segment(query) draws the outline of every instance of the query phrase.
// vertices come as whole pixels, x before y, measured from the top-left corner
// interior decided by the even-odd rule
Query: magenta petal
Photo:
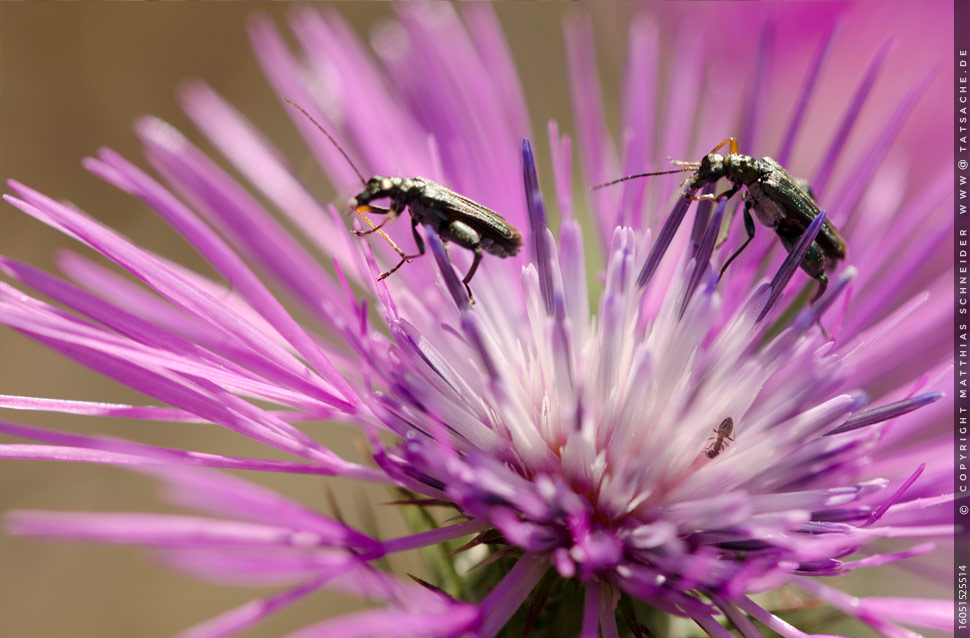
[[[347,615],[307,627],[287,635],[286,638],[455,638],[473,629],[478,624],[478,610],[472,606],[456,606],[445,613],[427,613],[390,610],[365,611]]]
[[[178,306],[207,323],[224,331],[230,330],[233,339],[237,339],[263,357],[268,364],[275,366],[282,372],[296,376],[310,376],[308,369],[281,348],[214,299],[178,276],[160,262],[114,233],[108,230],[81,214],[58,203],[23,185],[11,182],[11,187],[30,202],[7,198],[30,215],[41,211],[57,220],[87,244],[97,249],[130,271]]]
[[[109,543],[146,545],[160,547],[262,547],[324,547],[328,541],[316,533],[291,529],[286,527],[185,516],[142,514],[73,513],[19,510],[5,516],[5,525],[10,534],[49,538],[70,539]]]
[[[123,175],[129,190],[164,215],[186,239],[195,245],[200,251],[277,331],[303,356],[307,358],[321,375],[337,388],[346,399],[353,400],[355,394],[316,343],[312,341],[237,255],[194,215],[156,182],[111,150],[104,149],[100,154],[101,160]],[[158,163],[171,157],[170,163],[176,163],[185,155],[191,155],[193,151],[178,134],[163,124],[154,120],[140,125],[139,132],[149,148],[149,155]],[[281,235],[280,231],[266,222],[261,227],[257,224],[240,229],[251,236],[258,236],[277,252],[292,259],[303,254],[295,243],[274,247],[269,239]],[[181,169],[197,179],[206,176],[213,199],[220,194],[215,184],[221,185],[229,180],[212,166],[198,161]],[[302,263],[291,265],[293,271],[303,272],[305,277],[311,279],[315,264],[304,254]],[[240,204],[230,199],[232,205],[222,201],[220,209],[230,213],[247,208],[247,203]],[[236,214],[235,224],[239,224],[244,215]],[[244,196],[234,192],[236,200]],[[233,183],[236,191],[241,190]]]
[[[953,605],[951,601],[913,598],[868,597],[861,599],[861,609],[867,616],[886,619],[933,629],[941,631],[950,631],[953,627]]]
[[[219,615],[178,634],[176,638],[221,638],[236,635],[261,621],[272,614],[296,602],[307,595],[315,592],[327,578],[319,578],[297,587],[268,598],[254,600]]]
[[[202,511],[258,522],[289,526],[318,534],[323,542],[343,547],[354,547],[371,552],[378,551],[378,542],[368,536],[284,497],[277,492],[227,474],[181,468],[154,467],[143,469],[147,473],[161,478],[166,486],[166,495],[168,499],[180,505]]]
[[[824,191],[841,153],[844,149],[845,142],[861,110],[884,63],[892,42],[888,39],[879,49],[870,64],[852,99],[837,133],[833,138],[825,157],[820,163],[820,168],[812,180],[813,187],[820,194]]]
[[[74,448],[63,446],[48,446],[25,444],[0,444],[0,458],[7,459],[36,460],[48,460],[101,463],[119,465],[141,465],[145,463],[145,457],[104,451],[81,448]]]
[[[186,84],[181,93],[181,102],[187,113],[201,130],[244,175],[276,204],[277,208],[295,224],[304,236],[310,238],[316,246],[330,255],[339,263],[348,264],[352,257],[345,243],[331,241],[333,234],[347,232],[342,224],[338,227],[319,203],[296,178],[278,150],[248,121],[206,84],[196,81]],[[360,278],[363,273],[353,273],[354,278]]]
[[[529,556],[520,559],[515,565],[482,603],[483,624],[481,630],[481,638],[492,638],[522,603],[528,593],[538,582],[548,568],[544,562]]]

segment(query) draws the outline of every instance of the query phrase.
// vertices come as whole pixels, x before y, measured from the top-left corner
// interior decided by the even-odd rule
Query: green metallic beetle
[[[794,178],[777,162],[769,157],[757,158],[739,153],[736,138],[728,138],[718,145],[699,162],[674,161],[681,169],[628,176],[596,187],[607,186],[631,179],[653,175],[692,171],[692,175],[684,182],[684,198],[698,200],[721,200],[730,198],[745,186],[743,218],[748,239],[727,261],[721,269],[722,274],[731,262],[744,250],[754,237],[755,229],[752,212],[761,224],[775,231],[785,248],[790,252],[806,229],[821,212],[806,182]],[[812,303],[821,297],[828,285],[827,269],[832,269],[837,261],[846,258],[847,244],[836,227],[827,218],[799,266],[820,284]],[[731,182],[733,187],[720,194],[693,195],[699,189],[713,184],[723,178]],[[730,152],[723,156],[718,151],[728,144]]]

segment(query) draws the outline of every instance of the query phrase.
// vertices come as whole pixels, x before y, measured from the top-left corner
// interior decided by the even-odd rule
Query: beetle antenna
[[[665,171],[636,174],[627,176],[608,182],[599,184],[592,187],[591,190],[596,190],[623,182],[631,180],[650,176],[670,174],[693,171],[694,168],[689,167],[678,169]]]
[[[362,184],[366,185],[366,181],[361,173],[345,151],[340,145],[304,108],[284,96],[283,100],[298,110],[318,128],[330,141],[341,154],[357,175]]]

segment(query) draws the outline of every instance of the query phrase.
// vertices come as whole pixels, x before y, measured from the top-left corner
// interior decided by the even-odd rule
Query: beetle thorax
[[[760,159],[745,155],[739,154],[731,154],[724,158],[723,162],[724,168],[724,174],[727,178],[736,183],[746,184],[752,184],[760,179],[770,173],[771,169]]]

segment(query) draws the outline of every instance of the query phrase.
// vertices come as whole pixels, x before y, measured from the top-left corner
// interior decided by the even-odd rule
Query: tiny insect
[[[783,167],[770,157],[756,158],[739,153],[736,138],[728,138],[718,145],[699,162],[672,161],[682,169],[629,176],[593,187],[599,188],[631,179],[653,175],[692,171],[692,175],[684,182],[684,197],[696,200],[720,200],[729,198],[745,187],[743,218],[747,239],[720,269],[722,275],[732,261],[738,257],[755,236],[755,227],[751,213],[752,209],[761,224],[774,230],[789,253],[810,224],[821,212],[807,183],[792,177]],[[827,269],[832,269],[837,261],[846,258],[847,244],[836,227],[827,219],[800,264],[803,271],[820,283],[812,303],[822,296],[828,285]],[[732,187],[719,195],[712,194],[692,195],[696,190],[715,183],[724,177],[732,183]],[[727,155],[717,153],[727,144],[730,151]]]
[[[352,212],[356,213],[372,228],[362,231],[353,231],[359,236],[377,233],[385,239],[400,257],[400,261],[393,267],[380,275],[377,280],[382,280],[395,272],[405,263],[426,253],[424,243],[417,230],[418,224],[422,224],[444,242],[451,242],[474,252],[472,264],[462,281],[473,304],[473,299],[469,284],[481,261],[483,251],[502,258],[516,256],[523,244],[523,235],[497,213],[481,204],[467,198],[442,185],[423,177],[408,178],[376,176],[366,180],[337,141],[301,107],[288,99],[283,99],[300,111],[324,134],[343,156],[362,182],[363,189],[347,203]],[[406,254],[381,230],[383,226],[397,218],[406,208],[410,213],[412,232],[418,254]],[[364,213],[382,214],[387,216],[380,224],[375,225]],[[389,207],[376,206],[370,202],[384,198],[389,199]]]
[[[715,433],[715,439],[711,446],[705,451],[708,458],[712,459],[719,455],[728,445],[727,441],[735,441],[732,436],[734,424],[732,418],[728,417],[722,421],[720,425],[712,431]]]

